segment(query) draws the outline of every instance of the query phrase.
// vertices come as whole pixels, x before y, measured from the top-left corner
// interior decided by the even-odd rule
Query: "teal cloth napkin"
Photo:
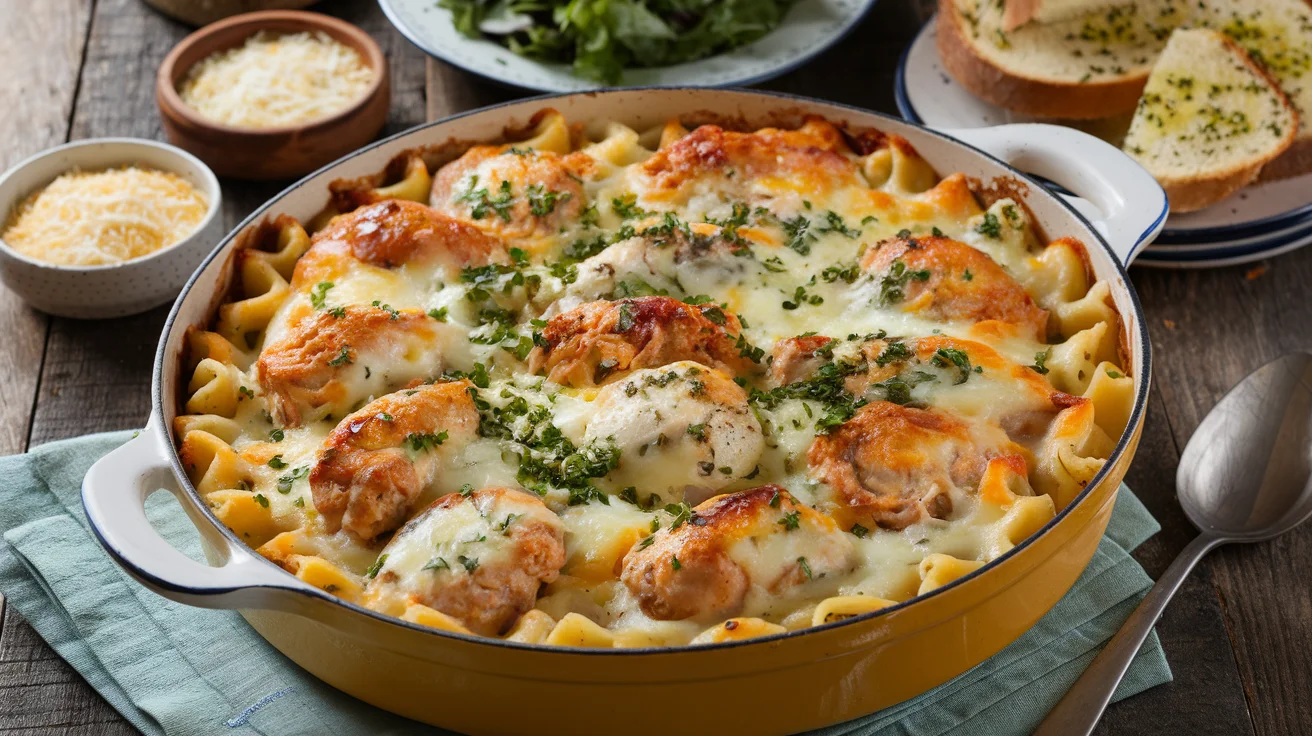
[[[321,683],[268,645],[234,612],[196,609],[167,601],[134,582],[104,554],[86,525],[79,498],[81,480],[92,462],[129,439],[128,431],[50,443],[21,456],[0,457],[0,526],[6,545],[0,545],[0,592],[107,701],[145,734],[340,734],[345,735],[442,733],[371,707]],[[1122,487],[1107,534],[1086,571],[1069,594],[1029,632],[993,658],[948,683],[904,703],[817,733],[908,736],[1029,733],[1130,613],[1152,582],[1128,553],[1160,529],[1135,496]],[[197,533],[171,494],[159,493],[147,500],[148,517],[174,547],[202,560]],[[1171,673],[1155,633],[1146,643],[1115,694],[1118,700],[1170,680]]]

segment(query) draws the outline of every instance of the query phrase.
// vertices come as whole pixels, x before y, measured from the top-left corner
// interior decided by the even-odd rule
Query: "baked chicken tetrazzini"
[[[644,133],[616,124],[574,125],[547,109],[506,143],[474,146],[453,160],[406,153],[378,176],[332,184],[332,206],[308,228],[284,215],[244,232],[228,297],[211,324],[189,333],[191,380],[174,430],[190,477],[217,517],[260,553],[303,580],[354,603],[422,625],[520,642],[599,647],[663,646],[729,641],[833,622],[925,594],[1003,554],[1045,524],[1094,477],[1125,428],[1134,392],[1107,283],[1092,279],[1081,242],[1040,239],[1023,204],[958,174],[939,177],[904,139],[808,118],[795,128],[742,131],[672,122]]]

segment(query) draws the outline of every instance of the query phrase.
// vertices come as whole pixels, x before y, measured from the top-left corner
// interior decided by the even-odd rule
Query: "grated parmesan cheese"
[[[341,111],[363,96],[374,80],[375,74],[356,51],[321,32],[280,35],[262,31],[255,34],[241,46],[209,55],[191,68],[179,87],[181,99],[205,118],[227,126],[259,129],[297,125],[326,117]]]
[[[2,236],[5,243],[27,257],[59,265],[92,266],[116,264],[144,256],[177,243],[196,230],[208,212],[208,202],[183,178],[171,173],[131,166],[98,172],[73,171],[60,176],[38,192],[29,196],[12,212]]]

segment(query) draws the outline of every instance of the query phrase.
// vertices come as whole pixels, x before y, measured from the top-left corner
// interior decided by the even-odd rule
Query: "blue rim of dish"
[[[824,42],[790,62],[762,73],[750,76],[725,80],[718,84],[702,85],[684,81],[656,86],[701,87],[738,87],[767,81],[796,70],[847,38],[866,17],[879,0],[861,0],[863,4],[841,28]],[[599,86],[594,89],[562,90],[540,87],[523,86],[507,80],[497,78],[448,56],[426,44],[406,24],[402,23],[391,7],[391,0],[377,0],[389,22],[409,41],[427,54],[480,78],[511,89],[526,90],[549,95],[570,94],[633,88],[647,88],[653,85],[637,85]]]
[[[1307,223],[1312,223],[1312,202],[1283,213],[1232,225],[1190,229],[1173,229],[1167,226],[1158,235],[1152,246],[1219,243],[1261,235]],[[916,111],[910,100],[907,89],[906,76],[910,51],[922,34],[932,27],[932,18],[905,48],[900,55],[894,79],[894,96],[896,107],[903,118],[916,124],[927,125]],[[1034,177],[1060,193],[1070,193],[1058,185],[1040,177]],[[1163,251],[1153,251],[1157,255]]]

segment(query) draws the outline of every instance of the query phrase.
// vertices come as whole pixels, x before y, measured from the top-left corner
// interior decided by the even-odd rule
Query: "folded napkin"
[[[80,483],[90,464],[131,437],[121,432],[50,443],[21,456],[0,457],[0,526],[6,545],[0,545],[0,592],[79,673],[137,728],[148,734],[403,734],[442,733],[374,708],[321,683],[268,645],[234,612],[197,609],[166,601],[137,584],[108,559],[86,526],[79,498]],[[817,733],[874,735],[1029,734],[1129,614],[1153,582],[1128,553],[1160,528],[1130,490],[1122,487],[1107,534],[1089,566],[1070,593],[1029,632],[993,658],[948,683],[904,703]],[[199,537],[170,493],[151,496],[146,506],[152,523],[174,546],[200,561]],[[1171,673],[1155,633],[1140,652],[1114,697],[1120,699],[1171,680]]]

